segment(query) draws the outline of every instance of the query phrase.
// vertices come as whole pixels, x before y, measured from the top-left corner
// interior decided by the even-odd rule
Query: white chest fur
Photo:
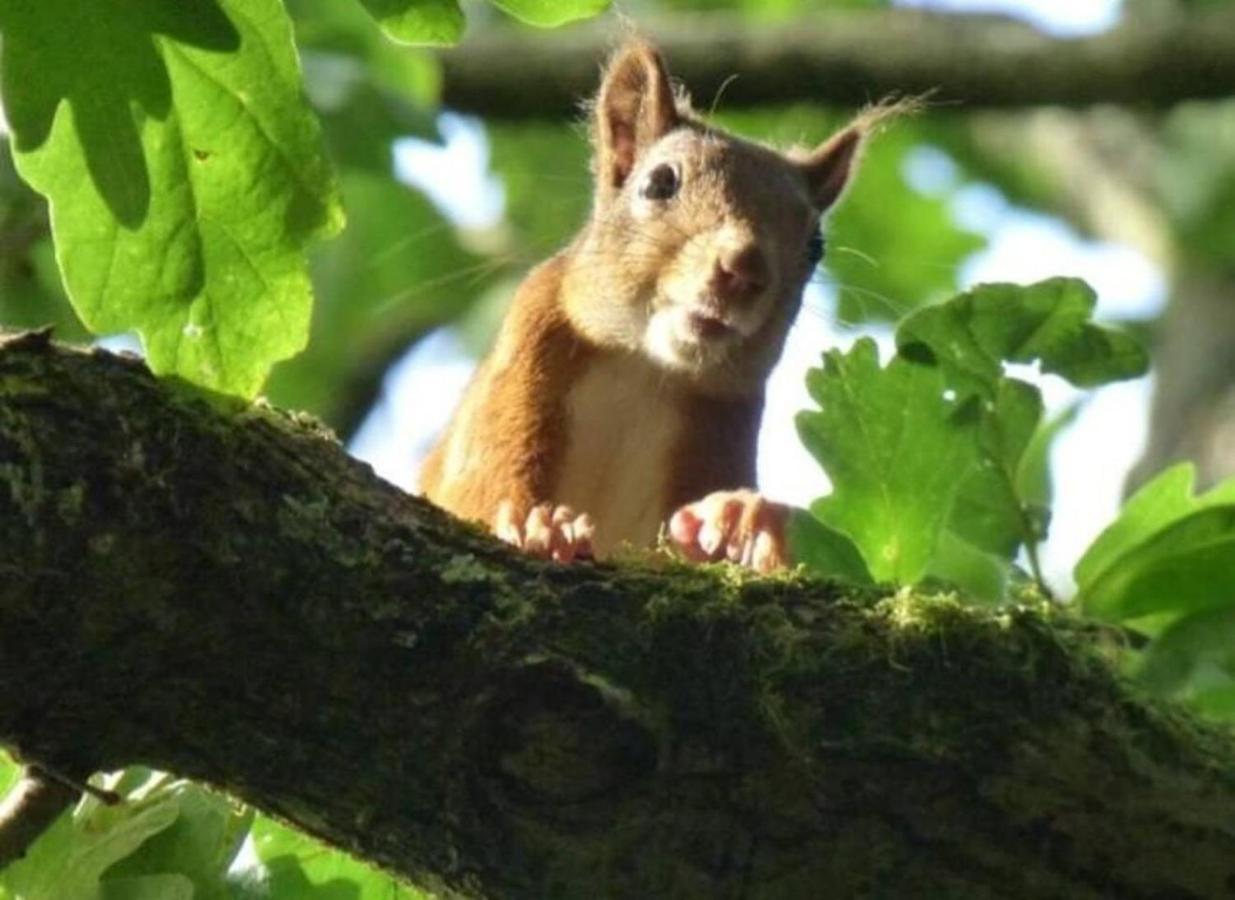
[[[669,511],[664,508],[667,475],[681,426],[680,413],[673,389],[665,383],[665,375],[638,357],[614,356],[591,363],[572,388],[567,398],[568,426],[567,446],[554,500],[591,515],[596,525],[595,551],[602,557],[623,542],[650,547]]]

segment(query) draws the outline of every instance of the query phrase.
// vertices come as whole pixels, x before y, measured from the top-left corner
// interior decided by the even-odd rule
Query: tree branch
[[[1085,39],[1055,39],[1021,22],[994,16],[932,13],[915,10],[840,11],[772,24],[717,12],[641,21],[640,27],[660,43],[676,76],[691,88],[701,105],[707,106],[723,85],[726,107],[805,101],[856,107],[884,97],[934,91],[933,101],[970,107],[1016,107],[1049,104],[1080,106],[1109,102],[1161,108],[1186,100],[1227,97],[1235,93],[1235,8],[1221,7],[1186,15],[1136,18],[1108,33]],[[501,119],[571,116],[595,89],[599,63],[622,34],[611,21],[556,31],[488,30],[468,36],[460,47],[442,53],[445,106]]]
[[[1084,626],[1044,607],[978,611],[950,599],[856,595],[807,578],[753,579],[721,567],[644,564],[554,566],[529,559],[380,481],[311,423],[263,407],[214,402],[151,377],[137,361],[55,347],[41,334],[0,343],[0,740],[28,760],[71,773],[141,762],[207,781],[444,894],[497,897],[774,897],[835,896],[1216,897],[1235,889],[1235,766],[1230,737],[1139,699],[1105,666]]]

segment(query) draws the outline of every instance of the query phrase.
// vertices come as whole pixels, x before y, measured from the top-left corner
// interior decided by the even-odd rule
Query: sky
[[[977,186],[951,191],[952,165],[945,155],[927,148],[909,159],[905,176],[918,189],[952,192],[953,215],[987,235],[990,245],[964,262],[959,278],[962,288],[985,281],[1030,282],[1055,275],[1075,275],[1089,281],[1099,293],[1099,317],[1106,320],[1153,315],[1164,303],[1164,275],[1132,248],[1081,239],[1059,220],[1014,208],[991,186]],[[1041,556],[1049,581],[1065,595],[1071,588],[1070,570],[1085,547],[1117,513],[1125,475],[1143,447],[1150,380],[1142,379],[1082,395],[1057,378],[1019,372],[1042,388],[1050,416],[1079,401],[1083,404],[1074,424],[1058,438],[1052,458],[1057,489],[1052,535]],[[442,329],[418,344],[387,375],[383,396],[354,439],[350,450],[373,464],[380,475],[405,488],[415,489],[415,464],[448,420],[474,366],[450,329]],[[793,414],[809,405],[803,382],[805,369],[818,364],[820,347],[848,346],[859,334],[839,328],[830,312],[835,299],[825,285],[810,285],[803,314],[792,329],[783,358],[769,381],[768,405],[760,441],[760,489],[776,499],[803,504],[829,490],[825,474],[801,446],[793,430]],[[413,140],[399,144],[395,165],[402,178],[426,191],[450,217],[463,227],[482,228],[500,221],[503,204],[501,185],[487,170],[487,146],[479,123],[447,112],[441,118],[445,148]],[[1112,26],[1118,14],[1117,0],[903,0],[898,5],[939,7],[960,11],[1000,12],[1025,18],[1044,29],[1065,37],[1091,34]],[[886,360],[892,350],[890,332],[876,332]]]
[[[1041,29],[1057,36],[1081,36],[1101,31],[1114,25],[1118,17],[1121,4],[1120,0],[893,0],[896,6],[929,8],[955,12],[1001,13],[1024,19]]]

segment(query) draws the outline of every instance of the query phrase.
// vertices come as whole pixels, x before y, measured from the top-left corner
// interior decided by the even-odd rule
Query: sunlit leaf
[[[976,450],[976,405],[948,399],[942,371],[935,367],[918,365],[899,358],[880,368],[875,342],[863,338],[846,354],[833,350],[825,354],[823,368],[808,373],[807,386],[821,411],[798,414],[798,431],[805,445],[827,471],[835,491],[812,504],[811,511],[826,524],[852,537],[876,580],[913,583],[923,575],[950,511],[958,486],[974,462]]]
[[[339,112],[354,94],[374,91],[400,98],[423,115],[436,115],[441,85],[440,64],[432,50],[409,47],[388,40],[359,3],[336,0],[285,0],[294,18],[297,45],[306,63],[306,88],[318,111]],[[318,78],[322,74],[308,59],[315,56],[342,57],[353,64],[333,73],[341,77]]]
[[[1141,344],[1132,336],[1091,323],[1097,296],[1085,282],[1074,278],[1052,278],[1032,285],[984,284],[947,302],[922,309],[908,316],[897,328],[896,339],[901,353],[916,359],[929,360],[945,368],[954,387],[991,395],[1006,362],[1039,363],[1043,372],[1060,375],[1079,387],[1090,387],[1145,374],[1149,360]]]
[[[1207,714],[1235,721],[1235,601],[1222,608],[1189,616],[1177,622],[1151,643],[1144,653],[1136,675],[1141,682],[1160,695],[1172,696],[1185,701]]]
[[[1026,482],[1022,464],[1041,421],[1044,407],[1037,387],[1004,376],[1007,363],[1039,363],[1043,371],[1057,373],[1083,387],[1143,374],[1148,360],[1138,341],[1130,336],[1091,323],[1096,297],[1088,285],[1078,279],[1058,278],[1027,286],[1004,284],[982,285],[949,301],[913,312],[897,327],[896,338],[902,355],[943,369],[948,386],[963,397],[973,393],[982,398],[978,464],[962,486],[950,524],[957,535],[982,550],[1012,561],[1021,545],[1028,547],[1036,570],[1035,545],[1045,539],[1050,512],[1041,495],[1044,485]],[[1024,493],[1027,487],[1036,491],[1035,497]]]
[[[21,778],[22,767],[8,754],[0,747],[0,797],[4,796]]]
[[[458,42],[464,31],[465,17],[456,0],[360,0],[390,38],[403,43],[429,45],[451,45]]]
[[[310,240],[336,232],[342,220],[316,122],[303,102],[299,70],[286,14],[278,0],[145,0],[109,5],[105,16],[91,0],[0,0],[0,30],[5,38],[1,88],[20,174],[49,199],[58,258],[69,294],[83,322],[97,333],[138,330],[152,367],[225,392],[255,394],[273,362],[300,350],[307,336],[311,296],[303,250]],[[89,20],[88,29],[65,26]]]
[[[332,900],[343,897],[353,900],[428,900],[428,896],[386,874],[266,817],[260,816],[255,821],[252,832],[254,848],[264,870],[261,880],[265,895],[272,900]]]
[[[130,876],[119,878],[109,878],[101,882],[97,900],[199,900],[191,880],[182,875],[174,873],[163,873],[158,875]]]
[[[578,20],[592,17],[607,9],[612,0],[489,0],[496,6],[515,18],[532,25],[545,28],[554,27]]]
[[[1143,487],[1124,507],[1116,521],[1103,532],[1076,566],[1075,575],[1079,590],[1078,599],[1086,614],[1113,620],[1135,619],[1155,613],[1187,614],[1235,605],[1235,506],[1235,478],[1202,495],[1193,497],[1194,469],[1191,464],[1181,464],[1166,471]]]
[[[804,565],[819,575],[838,579],[859,585],[868,585],[874,582],[859,550],[848,536],[831,528],[804,510],[794,509],[790,518],[787,536],[793,561]]]
[[[958,537],[949,529],[945,528],[940,535],[925,573],[929,579],[960,589],[968,598],[996,603],[1004,599],[1012,567],[1007,560],[982,550],[971,543]]]
[[[1015,379],[1001,379],[995,390],[996,396],[982,403],[978,436],[978,461],[961,485],[949,524],[957,535],[982,550],[1008,560],[1013,559],[1020,544],[1043,538],[1036,530],[1037,523],[1017,492],[1017,479],[1022,458],[1038,426],[1043,410],[1040,392],[1033,386]]]
[[[176,873],[188,882],[191,895],[197,900],[226,896],[228,889],[227,875],[253,820],[252,811],[236,804],[224,795],[188,782],[178,782],[167,789],[173,792],[178,805],[178,816],[172,824],[147,840],[133,853],[107,871],[106,880],[155,876],[161,873]]]
[[[1081,408],[1079,401],[1068,405],[1045,422],[1040,423],[1022,457],[1016,478],[1016,491],[1026,504],[1043,512],[1049,511],[1053,497],[1053,488],[1050,464],[1050,453],[1058,435],[1074,423]]]
[[[71,898],[75,900],[122,900],[129,898],[158,898],[162,900],[218,900],[235,895],[226,877],[252,819],[252,813],[204,787],[141,767],[132,767],[105,778],[105,786],[123,797],[120,803],[108,806],[92,796],[83,797],[71,811],[66,811],[33,845],[26,857],[0,874],[0,884],[24,900]]]
[[[1235,599],[1235,502],[1199,510],[1163,527],[1122,557],[1100,577],[1081,586],[1080,599],[1087,614],[1114,620],[1132,619],[1162,611],[1189,613],[1231,605]]]
[[[9,328],[27,328],[53,325],[60,339],[78,339],[86,334],[63,292],[54,258],[45,200],[35,192],[16,174],[7,136],[0,136],[0,249],[0,323]]]
[[[160,795],[107,808],[91,798],[82,800],[72,814],[64,814],[31,846],[26,856],[0,872],[0,885],[24,900],[63,900],[68,897],[90,900],[101,896],[100,878],[111,866],[130,855],[147,839],[170,826],[179,814],[178,800],[171,794]],[[192,884],[184,879],[189,888],[191,897]]]

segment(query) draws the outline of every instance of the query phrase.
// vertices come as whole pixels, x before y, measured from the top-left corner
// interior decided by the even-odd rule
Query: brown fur
[[[564,400],[574,373],[584,366],[593,351],[568,324],[558,298],[565,259],[558,255],[535,269],[517,292],[493,352],[478,368],[448,429],[423,464],[420,487],[430,499],[464,518],[492,523],[499,503],[506,499],[523,511],[552,495],[564,440]]]
[[[448,431],[425,464],[421,485],[432,500],[461,516],[493,524],[500,504],[512,504],[519,523],[537,503],[577,503],[595,516],[598,537],[606,532],[606,515],[623,525],[596,546],[604,550],[623,540],[646,544],[674,510],[711,492],[749,487],[754,484],[756,444],[767,376],[779,356],[812,268],[806,249],[821,216],[846,186],[864,137],[879,115],[868,114],[808,155],[787,156],[711,128],[694,117],[685,98],[676,97],[658,51],[634,40],[609,62],[593,111],[596,189],[592,216],[570,247],[532,272],[517,294],[492,352],[475,375]],[[669,168],[675,192],[663,199],[646,186]]]
[[[756,448],[763,407],[763,396],[732,398],[721,398],[695,393],[685,396],[680,412],[686,425],[673,455],[678,462],[671,470],[667,479],[663,514],[666,518],[677,508],[718,490],[730,490],[753,486],[756,482]],[[716,452],[716,448],[728,448],[726,452]]]

